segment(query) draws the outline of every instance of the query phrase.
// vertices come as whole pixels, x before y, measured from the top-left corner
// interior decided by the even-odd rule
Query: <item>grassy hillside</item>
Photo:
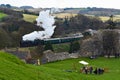
[[[33,71],[33,67],[32,67],[25,65],[26,64],[20,61],[20,60],[13,56],[9,54],[2,52],[0,52],[0,80],[33,80],[30,78],[33,78],[35,80],[35,77],[38,77],[35,75],[38,74],[34,71],[38,69],[34,69]]]
[[[23,14],[24,18],[24,20],[28,22],[32,22],[36,20],[37,16],[28,14]]]
[[[26,64],[22,62],[17,58],[16,57],[9,54],[8,53],[0,52],[0,80],[114,80],[119,80],[120,76],[119,77],[120,71],[120,63],[119,65],[120,59],[116,59],[112,58],[110,59],[104,58],[100,58],[92,60],[87,58],[71,59],[50,63],[43,65],[39,66],[31,65]],[[80,73],[79,70],[83,65],[82,65],[77,62],[81,60],[84,60],[88,62],[94,67],[102,67],[110,69],[102,75],[89,74],[87,75],[83,73]],[[76,66],[77,72],[73,69],[76,68],[73,66]],[[74,71],[72,72],[67,72],[69,71]]]

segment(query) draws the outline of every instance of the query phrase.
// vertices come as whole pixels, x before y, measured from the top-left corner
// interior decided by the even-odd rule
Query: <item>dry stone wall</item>
[[[44,52],[42,58],[41,59],[41,63],[53,62],[54,61],[63,60],[71,58],[78,58],[79,57],[79,53],[75,53],[69,54],[68,52],[54,53],[52,51],[48,50]]]

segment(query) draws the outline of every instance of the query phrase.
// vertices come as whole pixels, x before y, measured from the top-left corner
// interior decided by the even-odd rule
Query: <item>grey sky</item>
[[[42,8],[47,7],[55,7],[59,8],[60,6],[60,8],[67,7],[100,7],[109,8],[113,8],[120,9],[120,3],[119,5],[120,1],[118,0],[0,0],[0,4],[10,4],[16,6],[20,6],[29,5],[35,7],[44,7]]]

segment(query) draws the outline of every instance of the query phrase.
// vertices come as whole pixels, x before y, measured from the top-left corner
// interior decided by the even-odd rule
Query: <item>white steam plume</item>
[[[22,37],[24,41],[27,40],[31,40],[32,41],[36,39],[42,39],[49,38],[53,35],[54,31],[54,30],[56,26],[53,26],[55,21],[54,18],[54,16],[50,15],[50,10],[45,10],[47,11],[41,11],[39,14],[38,18],[36,19],[37,23],[37,25],[43,28],[45,30],[43,31],[35,31],[29,34],[27,34]]]

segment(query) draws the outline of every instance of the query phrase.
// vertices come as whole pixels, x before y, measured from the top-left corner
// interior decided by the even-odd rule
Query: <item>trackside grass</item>
[[[109,59],[101,57],[96,59],[83,58],[75,59],[69,59],[61,61],[54,62],[38,66],[34,65],[26,64],[14,56],[10,54],[4,52],[0,52],[0,80],[119,80],[120,78],[119,73],[120,75],[120,59],[111,58]],[[88,64],[94,67],[94,68],[97,67],[106,68],[108,69],[105,73],[101,75],[89,74],[80,73],[79,71],[82,66],[83,68],[83,65],[77,62],[81,60],[84,60],[90,63]],[[76,71],[75,69],[76,67]]]

